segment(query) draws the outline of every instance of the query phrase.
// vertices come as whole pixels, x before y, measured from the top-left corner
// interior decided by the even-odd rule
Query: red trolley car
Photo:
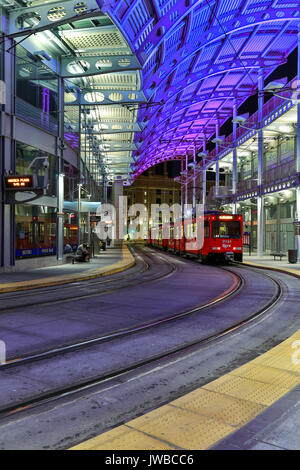
[[[216,212],[205,212],[202,220],[192,219],[183,221],[183,220],[169,224],[160,225],[149,230],[149,235],[148,244],[178,254],[187,254],[198,257],[203,260],[212,260],[218,262],[223,262],[229,260],[242,261],[243,257],[243,222],[242,215],[238,215]],[[199,244],[199,237],[196,240],[197,226],[197,221],[202,230],[202,236]]]

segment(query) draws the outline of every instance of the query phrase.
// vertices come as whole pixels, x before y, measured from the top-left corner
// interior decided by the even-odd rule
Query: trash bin
[[[289,249],[291,250],[288,250],[288,259],[289,263],[293,264],[297,263],[297,250],[293,249]]]

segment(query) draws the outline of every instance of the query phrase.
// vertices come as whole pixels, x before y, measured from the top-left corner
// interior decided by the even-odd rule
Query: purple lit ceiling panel
[[[195,84],[188,86],[181,92],[180,97],[181,100],[185,100],[189,98],[194,95],[194,94],[196,90],[199,86],[198,84]]]
[[[298,0],[207,0],[191,2],[169,0],[110,0],[105,8],[130,41],[132,50],[137,56],[142,65],[142,80],[144,92],[151,107],[143,106],[138,113],[139,122],[147,122],[144,131],[136,135],[136,141],[140,140],[141,145],[135,156],[137,161],[135,175],[164,158],[172,159],[179,158],[192,148],[201,149],[203,136],[210,140],[214,134],[217,121],[220,126],[227,120],[232,118],[234,99],[240,105],[251,95],[256,93],[258,74],[261,68],[265,77],[269,76],[276,67],[284,62],[287,57],[297,45],[298,24],[300,20]]]

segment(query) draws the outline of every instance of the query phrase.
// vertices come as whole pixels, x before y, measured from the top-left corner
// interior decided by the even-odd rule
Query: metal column
[[[185,205],[189,204],[188,203],[188,182],[187,184],[188,178],[188,151],[186,154],[186,159],[185,176]]]
[[[3,175],[9,172],[15,173],[15,88],[15,79],[16,75],[15,70],[15,48],[12,48],[10,52],[5,51],[13,45],[13,41],[9,40],[5,40],[1,36],[1,62],[0,66],[1,94],[0,113],[0,132],[5,131],[0,136],[0,168],[1,172],[0,185],[0,266],[6,268],[15,266],[15,205],[10,203],[5,203],[5,196],[3,184]]]
[[[264,209],[262,190],[263,178],[263,160],[264,156],[263,147],[263,130],[262,125],[263,115],[264,93],[263,91],[264,87],[264,82],[263,71],[264,70],[260,69],[258,79],[258,121],[259,125],[258,136],[258,187],[259,193],[257,199],[257,253],[259,257],[263,256],[264,248],[264,219],[263,215]]]
[[[78,185],[78,211],[77,209],[78,215],[78,245],[82,244],[81,243],[81,225],[80,221],[81,217],[81,189],[82,185],[80,182]]]
[[[296,165],[296,172],[299,176],[300,172],[300,102],[297,105],[297,142]],[[297,211],[296,220],[299,221],[300,219],[300,182],[298,177],[297,185],[296,190],[296,213]],[[298,25],[298,86],[299,88],[300,72],[300,22]],[[300,261],[300,235],[296,235],[296,241],[295,239],[296,246],[298,253],[298,264]]]
[[[233,146],[234,144],[233,152],[233,156],[232,177],[232,193],[234,200],[233,204],[232,205],[232,210],[233,214],[236,214],[237,212],[236,196],[237,190],[237,149],[236,145],[237,133],[237,125],[234,121],[233,124]],[[237,100],[236,97],[234,101],[233,112],[233,121],[236,119],[237,115]]]
[[[207,179],[206,168],[205,166],[206,164],[204,156],[202,159],[203,163],[202,168],[203,168],[202,175],[203,186],[202,191],[202,203],[205,211],[206,199],[206,195]],[[206,138],[204,135],[203,146],[203,153],[207,152],[206,151]]]
[[[184,163],[183,156],[181,159],[181,172],[180,176],[181,194],[181,214],[183,218],[184,202],[184,193],[183,191],[184,187],[183,183],[184,177],[183,173]]]
[[[194,166],[193,183],[193,207],[195,210],[196,206],[196,162],[197,164],[196,157],[196,149],[194,146],[193,153],[193,162]]]
[[[219,194],[220,179],[219,178],[219,162],[218,158],[219,150],[219,145],[220,144],[216,143],[216,159],[217,157],[216,164],[216,174],[215,195],[218,196]],[[219,120],[217,120],[216,125],[216,138],[219,138]]]
[[[57,259],[62,261],[64,250],[64,211],[63,213],[64,205],[64,165],[63,160],[64,138],[64,80],[59,75],[58,82],[58,120],[59,118],[58,126],[58,142],[57,155],[58,159],[57,176],[57,228],[56,251]]]
[[[113,205],[116,212],[116,216],[115,220],[116,224],[114,228],[115,232],[114,236],[112,236],[115,248],[121,246],[123,242],[123,237],[122,235],[124,231],[124,219],[126,216],[126,214],[122,213],[123,209],[123,180],[116,180],[113,184]]]

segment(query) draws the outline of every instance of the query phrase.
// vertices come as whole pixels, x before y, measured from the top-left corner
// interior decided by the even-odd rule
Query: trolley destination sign
[[[33,180],[32,176],[28,175],[12,175],[8,176],[5,176],[4,181],[6,190],[15,190],[19,191],[33,189]]]

